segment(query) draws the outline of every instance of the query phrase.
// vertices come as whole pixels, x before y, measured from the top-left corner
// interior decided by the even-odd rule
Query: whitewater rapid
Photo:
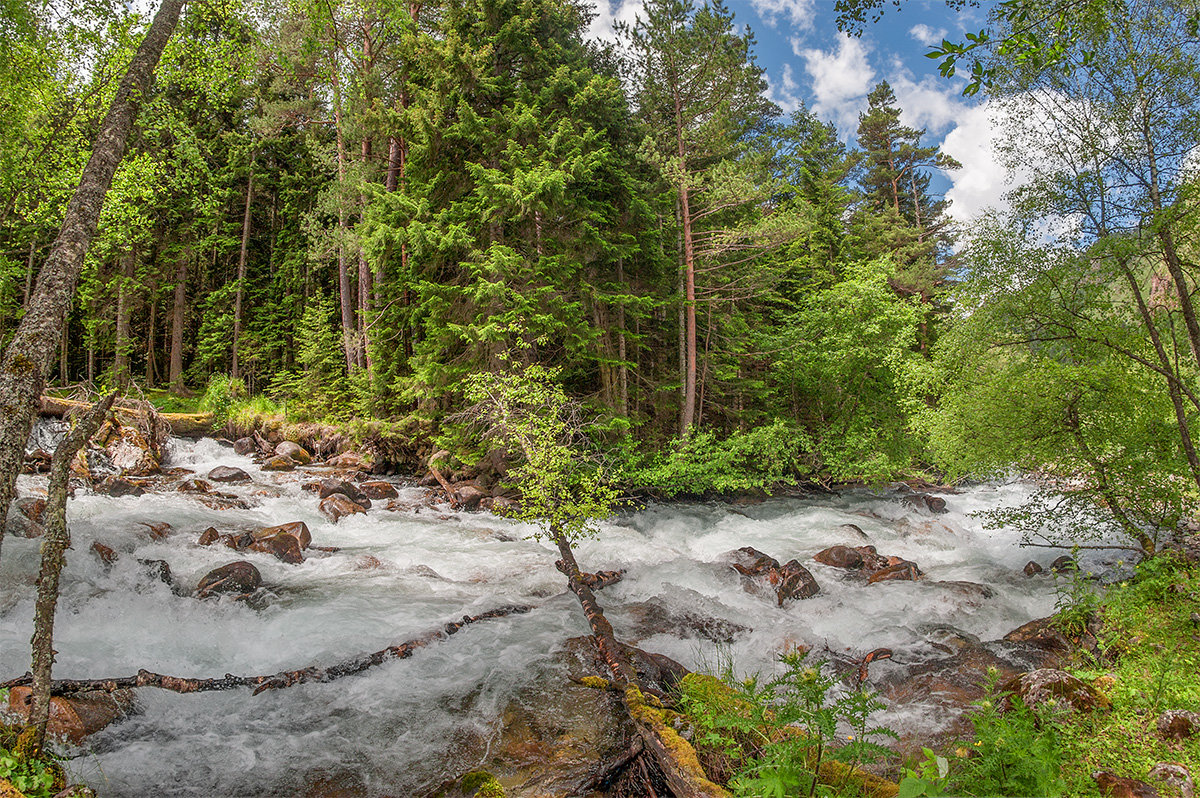
[[[449,639],[351,678],[252,695],[246,690],[188,695],[143,688],[137,714],[89,738],[69,763],[70,772],[107,796],[232,796],[304,794],[315,783],[350,783],[363,792],[415,796],[474,766],[513,694],[537,680],[564,678],[553,656],[567,638],[588,633],[586,621],[554,565],[554,549],[531,538],[534,528],[486,513],[463,513],[424,504],[425,490],[398,485],[405,511],[376,508],[333,524],[317,511],[317,497],[300,484],[326,472],[271,474],[213,440],[173,441],[169,464],[203,475],[217,465],[238,466],[253,475],[254,483],[228,488],[254,505],[249,510],[213,510],[187,494],[170,491],[116,499],[80,489],[67,508],[73,537],[56,623],[57,678],[129,676],[139,669],[195,677],[266,673],[341,660],[421,635],[450,620],[510,604],[535,605],[532,612],[471,625]],[[986,530],[973,512],[1022,502],[1033,488],[1015,480],[945,495],[948,512],[937,515],[901,502],[892,491],[855,490],[814,498],[777,498],[754,504],[655,504],[604,523],[598,538],[577,545],[578,560],[586,570],[627,568],[626,578],[598,596],[621,638],[700,670],[729,661],[742,673],[770,667],[776,653],[795,643],[849,653],[918,644],[934,625],[950,625],[987,641],[1054,609],[1052,582],[1024,577],[1020,569],[1030,558],[1047,562],[1055,555],[1020,548],[1012,530]],[[0,561],[0,680],[27,671],[39,541],[8,537]],[[743,590],[737,573],[715,562],[725,551],[750,545],[783,562],[794,557],[808,566],[822,587],[819,596],[781,608]],[[880,552],[918,562],[927,579],[866,585],[845,572],[811,562],[811,555],[832,544],[859,545],[837,527],[849,522],[860,527]],[[305,563],[290,566],[269,555],[195,543],[208,525],[224,532],[297,521],[308,523],[315,545],[340,547],[338,553],[309,553]],[[206,572],[239,558],[257,565],[270,591],[254,606],[226,599],[199,601],[187,594]],[[672,616],[706,616],[746,630],[719,644],[688,628],[645,629],[646,603]],[[994,597],[982,601],[935,584],[949,579],[976,582],[994,589]],[[165,559],[174,574],[176,590],[148,575],[137,559]],[[110,570],[88,549],[97,540],[121,554]],[[154,541],[142,523],[166,521],[174,532]],[[44,486],[44,477],[22,477],[18,488],[26,496]]]

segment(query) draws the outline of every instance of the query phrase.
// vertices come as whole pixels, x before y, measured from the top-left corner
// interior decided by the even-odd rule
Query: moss
[[[460,782],[460,788],[463,793],[472,795],[476,798],[505,798],[506,793],[502,785],[492,774],[485,771],[474,771],[465,775]]]
[[[636,722],[650,728],[664,748],[683,774],[697,789],[697,795],[722,796],[729,796],[730,792],[709,780],[692,745],[666,722],[667,711],[659,707],[651,706],[642,692],[637,686],[632,684],[625,687],[625,702],[630,714]]]
[[[610,688],[611,684],[609,680],[596,676],[585,676],[579,679],[579,683],[584,686],[594,689],[606,690]]]

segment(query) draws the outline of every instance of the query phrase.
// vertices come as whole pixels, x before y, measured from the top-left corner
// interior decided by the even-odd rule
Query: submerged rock
[[[272,554],[285,563],[294,564],[302,563],[304,559],[300,544],[297,538],[285,532],[279,532],[267,537],[255,537],[249,545],[249,549],[254,551]]]
[[[143,488],[125,479],[115,476],[109,476],[96,483],[94,487],[95,492],[113,497],[134,496],[142,496],[145,492]]]
[[[862,552],[854,548],[842,545],[835,545],[819,552],[812,557],[816,562],[834,567],[849,569],[863,569],[864,561]]]
[[[922,574],[917,565],[909,561],[901,561],[890,565],[872,573],[868,579],[868,584],[889,581],[917,581]]]
[[[729,563],[732,568],[744,576],[754,577],[759,576],[765,576],[770,569],[779,569],[779,562],[773,558],[756,549],[746,546],[721,556],[721,560]]]
[[[262,576],[254,564],[244,561],[235,561],[213,570],[203,577],[197,585],[197,593],[202,598],[214,593],[244,595],[251,593],[262,586]]]
[[[819,585],[811,573],[794,558],[778,569],[771,572],[768,577],[772,584],[776,586],[777,603],[781,608],[786,601],[811,598],[819,593]]]
[[[301,521],[294,521],[274,526],[261,528],[252,533],[254,540],[262,540],[281,534],[289,535],[296,539],[301,549],[309,548],[312,539],[310,531],[306,524]]]

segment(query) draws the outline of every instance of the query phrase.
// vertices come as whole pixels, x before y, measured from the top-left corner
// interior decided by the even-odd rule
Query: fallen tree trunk
[[[616,639],[612,628],[580,570],[569,542],[564,534],[552,526],[552,534],[562,559],[556,564],[567,577],[570,588],[580,602],[602,657],[613,675],[613,684],[621,693],[623,703],[646,750],[653,758],[677,798],[728,798],[731,793],[708,779],[693,747],[668,724],[658,699],[643,692],[638,684],[635,670]]]
[[[213,433],[213,417],[211,413],[199,413],[195,414],[158,412],[158,417],[168,423],[172,434],[184,437],[197,437]],[[46,416],[63,417],[71,413],[85,412],[92,407],[91,403],[43,395],[40,400],[39,413]],[[113,411],[125,421],[134,422],[140,419],[143,412],[142,404],[123,400],[114,403]]]
[[[165,675],[142,670],[133,676],[85,680],[55,680],[50,683],[50,694],[61,695],[94,691],[110,692],[139,687],[154,687],[179,693],[189,693],[226,690],[252,686],[254,696],[268,689],[279,689],[309,682],[326,682],[356,674],[391,660],[408,658],[418,650],[434,642],[448,638],[465,626],[479,621],[527,612],[532,608],[522,605],[497,608],[475,616],[464,616],[461,620],[447,623],[440,628],[417,638],[329,667],[312,666],[296,670],[256,676],[237,676],[229,674],[219,678],[193,678]],[[27,674],[0,684],[0,690],[31,684],[33,676]]]

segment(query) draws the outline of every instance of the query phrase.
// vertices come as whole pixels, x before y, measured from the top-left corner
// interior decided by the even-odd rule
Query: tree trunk
[[[186,286],[191,252],[190,248],[185,248],[178,261],[176,271],[171,323],[172,327],[169,362],[169,374],[168,379],[171,391],[175,393],[184,392],[183,375],[183,341],[187,293]]]
[[[137,254],[136,247],[132,247],[122,261],[121,271],[118,276],[119,283],[116,316],[116,336],[113,371],[114,385],[121,388],[128,387],[131,378],[130,361],[130,312],[131,296],[136,269]]]
[[[14,492],[15,483],[49,365],[59,341],[87,250],[96,232],[101,207],[115,171],[124,154],[127,138],[160,56],[177,23],[184,0],[164,0],[122,80],[101,128],[77,189],[68,205],[62,226],[38,278],[33,299],[0,363],[0,518],[5,517]]]
[[[251,218],[253,190],[253,155],[251,168],[248,176],[244,207],[242,232],[238,264],[234,311],[234,323],[231,364],[231,377],[236,380],[240,378],[239,346],[242,329],[242,312],[247,263],[248,247],[251,229]]]
[[[372,308],[371,293],[373,280],[369,262],[360,239],[358,250],[358,297],[360,340],[358,344],[360,363],[369,374],[371,369],[370,356],[367,344],[368,331],[371,325]],[[371,156],[372,143],[370,138],[363,137],[360,151],[364,169]],[[367,201],[365,194],[359,193],[360,215],[365,216]]]
[[[623,416],[629,416],[628,372],[627,363],[626,326],[625,305],[621,300],[617,305],[617,335],[619,366],[618,375],[618,411]],[[617,280],[623,294],[627,289],[624,282],[623,259],[618,259],[617,270]]]
[[[18,745],[19,755],[27,759],[40,758],[50,712],[50,685],[54,658],[53,629],[60,575],[65,563],[65,552],[71,543],[65,515],[71,461],[101,425],[116,396],[115,391],[95,405],[75,426],[59,445],[52,457],[47,498],[45,531],[34,616],[34,632],[31,640],[32,658],[32,702],[28,726],[22,733]]]
[[[22,305],[23,309],[28,310],[31,301],[34,278],[33,279],[37,248],[37,243],[36,238],[30,242],[30,247],[27,262],[27,268],[25,284],[24,296]]]
[[[340,82],[337,76],[335,63],[332,79],[334,91],[334,110],[338,182],[340,190],[338,196],[338,216],[339,238],[337,250],[338,279],[343,346],[348,372],[353,372],[358,365],[354,316],[355,299],[352,291],[351,280],[346,254],[346,245],[348,237],[348,220],[345,206],[346,158],[342,126]]]
[[[695,420],[697,393],[697,338],[695,304],[695,260],[690,211],[690,194],[687,184],[686,165],[687,165],[682,126],[682,112],[679,96],[675,97],[678,152],[682,174],[679,187],[680,210],[682,229],[684,263],[686,340],[686,368],[683,403],[681,414],[681,437],[686,439]]]
[[[157,286],[155,281],[149,288],[149,302],[146,347],[146,358],[144,378],[144,386],[147,390],[153,387],[158,376],[156,366],[156,329],[158,321],[157,312],[158,307]]]

